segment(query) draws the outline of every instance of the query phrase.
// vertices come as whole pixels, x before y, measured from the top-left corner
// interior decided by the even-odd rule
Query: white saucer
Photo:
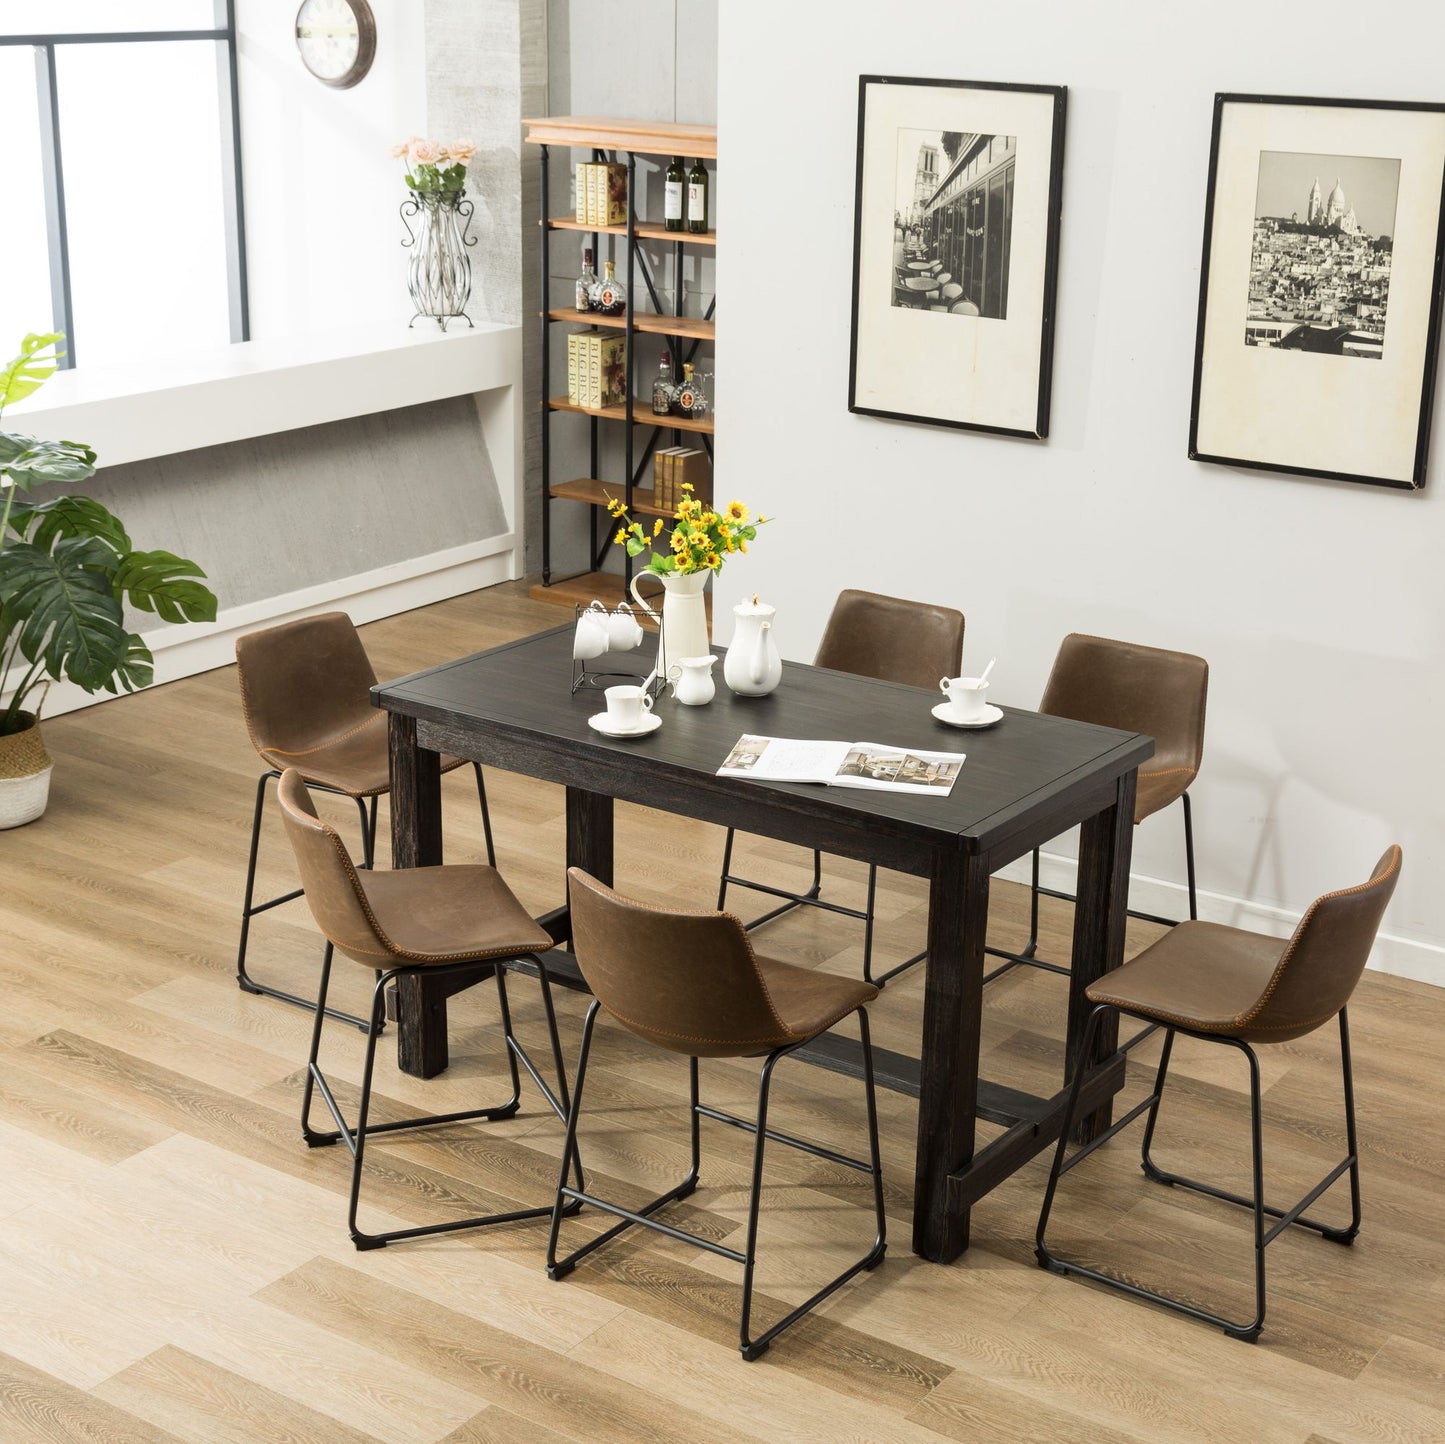
[[[609,715],[605,712],[589,716],[588,725],[594,730],[612,738],[633,738],[647,735],[661,727],[662,718],[653,713],[645,713],[643,720],[637,727],[628,729],[614,728],[609,721]]]
[[[947,725],[964,729],[978,729],[990,727],[1000,721],[1004,715],[1002,709],[986,703],[982,717],[976,720],[966,721],[958,721],[951,715],[949,703],[940,703],[932,709],[933,718]]]

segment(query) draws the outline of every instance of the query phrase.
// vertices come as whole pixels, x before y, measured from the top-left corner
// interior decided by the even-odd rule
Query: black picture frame
[[[1062,196],[1067,87],[998,82],[861,75],[859,86],[848,410],[891,419],[1037,439],[1048,436]],[[906,208],[895,203],[911,189],[914,198]]]
[[[1188,448],[1192,460],[1409,490],[1425,486],[1445,269],[1445,103],[1217,93],[1213,112]],[[1301,178],[1317,171],[1316,184],[1305,190]],[[1326,199],[1329,170],[1338,172]]]

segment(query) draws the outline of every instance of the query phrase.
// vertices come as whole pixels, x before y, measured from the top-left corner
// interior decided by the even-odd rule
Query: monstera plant
[[[164,551],[136,549],[120,520],[96,500],[67,490],[54,493],[53,485],[83,482],[95,474],[95,452],[79,442],[41,440],[0,427],[0,685],[0,741],[36,729],[35,713],[25,703],[47,680],[68,680],[89,693],[132,691],[153,681],[152,655],[141,638],[125,627],[124,603],[172,622],[215,620],[218,599],[202,582],[205,573],[193,562]],[[56,369],[61,334],[28,334],[18,356],[0,371],[0,409],[34,393]],[[17,777],[0,756],[0,779]],[[36,489],[47,488],[44,500],[32,499]]]

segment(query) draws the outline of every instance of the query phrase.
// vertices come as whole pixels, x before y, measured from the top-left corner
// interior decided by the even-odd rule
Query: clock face
[[[367,0],[303,0],[296,17],[296,43],[301,59],[309,71],[325,84],[338,88],[347,88],[358,83],[368,73],[375,51],[375,24]]]

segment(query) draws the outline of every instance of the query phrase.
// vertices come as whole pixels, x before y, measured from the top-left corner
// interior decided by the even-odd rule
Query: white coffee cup
[[[941,678],[940,688],[947,698],[947,710],[952,720],[960,722],[973,722],[982,720],[987,706],[986,697],[988,682],[976,677]]]
[[[640,645],[643,637],[642,628],[633,615],[631,607],[624,601],[607,616],[608,649],[612,651],[629,651]]]
[[[582,613],[577,620],[573,652],[575,660],[590,660],[600,656],[609,649],[609,615],[600,603],[594,603],[592,607]]]
[[[628,684],[612,686],[605,689],[608,722],[616,731],[634,731],[642,725],[644,715],[652,711],[653,699],[642,686]]]

